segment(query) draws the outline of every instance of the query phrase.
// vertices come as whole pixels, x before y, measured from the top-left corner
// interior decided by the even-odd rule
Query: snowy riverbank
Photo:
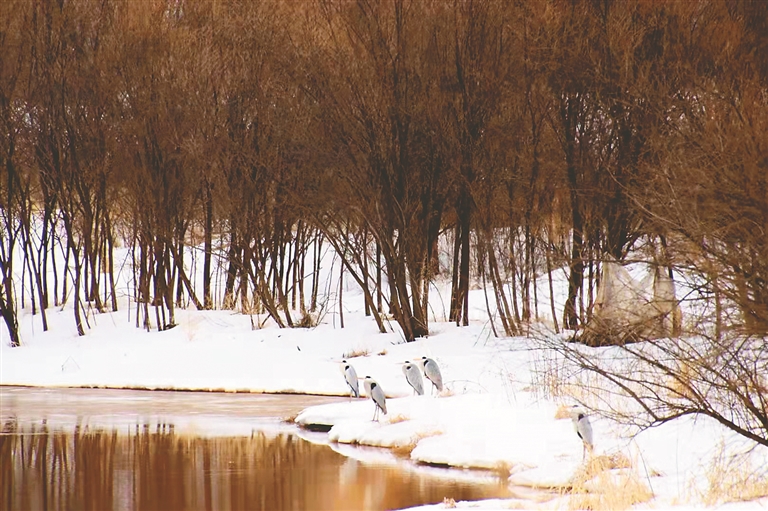
[[[348,357],[360,376],[372,375],[387,393],[389,414],[372,423],[373,404],[368,398],[310,407],[296,417],[299,424],[324,424],[331,427],[327,437],[331,442],[389,447],[419,463],[488,469],[507,475],[511,485],[555,488],[550,501],[529,503],[530,507],[562,507],[574,504],[589,491],[612,494],[631,487],[632,495],[625,497],[657,507],[702,505],[712,494],[712,476],[730,477],[722,465],[734,453],[745,450],[749,445],[710,420],[683,418],[633,437],[630,430],[593,414],[597,458],[610,470],[594,470],[585,475],[581,444],[568,418],[558,420],[558,408],[574,403],[568,396],[551,397],[557,370],[549,354],[536,349],[531,339],[495,339],[480,320],[463,329],[448,323],[432,322],[430,338],[404,344],[397,333],[378,334],[372,321],[361,314],[348,313],[342,330],[329,318],[313,329],[252,329],[249,317],[224,311],[199,312],[179,311],[179,327],[163,332],[144,332],[133,327],[127,310],[93,317],[95,324],[85,337],[76,337],[69,312],[50,312],[51,332],[32,331],[31,315],[22,317],[25,345],[19,348],[0,347],[0,382],[4,385],[95,387],[303,393],[346,396],[348,392],[338,362]],[[439,397],[413,395],[401,371],[400,362],[425,355],[440,363],[447,390]],[[765,449],[758,449],[741,466],[755,470],[768,465]],[[768,505],[764,500],[747,503],[752,506]],[[606,476],[613,482],[606,491]]]

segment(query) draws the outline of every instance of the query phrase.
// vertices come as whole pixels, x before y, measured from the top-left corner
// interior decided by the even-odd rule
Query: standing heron
[[[438,365],[432,358],[423,357],[418,360],[424,371],[425,376],[433,385],[432,391],[437,387],[438,393],[443,391],[443,387],[442,376]]]
[[[571,410],[571,416],[575,431],[583,443],[583,459],[585,459],[588,450],[591,454],[594,448],[592,427],[586,412],[579,405],[574,405]]]
[[[386,403],[386,399],[383,391],[377,382],[367,375],[364,380],[364,387],[368,396],[372,399],[375,404],[374,416],[372,420],[377,420],[378,414],[380,409],[385,415],[387,414]]]
[[[409,361],[407,361],[402,365],[402,369],[407,381],[417,395],[423,395],[424,391],[421,373],[417,366]]]
[[[342,360],[342,366],[345,379],[347,384],[351,390],[352,397],[356,398],[360,397],[358,379],[358,377],[354,367],[345,360]]]

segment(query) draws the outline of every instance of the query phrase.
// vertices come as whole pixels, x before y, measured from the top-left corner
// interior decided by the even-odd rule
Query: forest
[[[430,283],[439,277],[451,282],[450,321],[467,325],[469,289],[479,281],[488,286],[504,336],[523,334],[542,308],[551,308],[555,330],[583,328],[592,315],[602,263],[646,259],[673,276],[693,275],[717,339],[731,332],[763,336],[768,327],[768,2],[746,0],[632,1],[526,0],[259,0],[3,0],[0,9],[0,308],[12,344],[19,345],[18,312],[29,307],[47,330],[46,309],[70,303],[79,335],[87,332],[89,311],[117,310],[115,250],[128,248],[132,264],[136,327],[161,330],[174,327],[177,307],[220,308],[264,315],[280,327],[307,326],[317,308],[321,247],[333,249],[364,294],[367,312],[384,333],[384,315],[393,318],[409,341],[429,334]],[[561,268],[568,272],[564,313],[537,297],[535,284]],[[202,285],[189,274],[188,247],[200,249]],[[211,280],[217,259],[226,269],[221,293]],[[450,247],[449,257],[440,258],[440,245]]]

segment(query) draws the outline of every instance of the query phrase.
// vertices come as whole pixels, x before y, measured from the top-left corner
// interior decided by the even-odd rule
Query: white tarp
[[[633,337],[640,338],[652,338],[667,337],[679,335],[681,317],[675,294],[675,284],[663,267],[658,266],[641,281],[634,279],[624,266],[614,260],[606,260],[602,266],[602,275],[592,317],[585,329],[586,343],[602,345],[625,342]]]

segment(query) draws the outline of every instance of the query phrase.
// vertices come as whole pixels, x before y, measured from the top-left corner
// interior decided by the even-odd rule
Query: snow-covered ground
[[[471,504],[480,509],[539,508],[593,508],[642,507],[687,509],[725,500],[729,494],[721,488],[726,481],[757,489],[765,483],[768,449],[756,448],[742,456],[754,446],[707,418],[686,417],[639,434],[592,412],[596,452],[586,462],[582,458],[582,445],[563,409],[575,403],[573,390],[561,384],[561,361],[529,338],[500,339],[493,337],[484,308],[473,309],[471,326],[460,327],[444,321],[444,311],[433,312],[429,338],[405,344],[394,323],[387,334],[379,334],[373,321],[363,316],[361,295],[350,282],[344,290],[344,329],[333,312],[327,313],[315,329],[280,329],[271,325],[253,330],[250,317],[227,311],[177,311],[178,327],[162,332],[135,329],[133,312],[124,298],[120,312],[90,316],[91,326],[84,337],[77,337],[70,309],[48,309],[50,330],[42,333],[38,317],[21,313],[22,347],[10,348],[5,337],[0,344],[0,385],[132,388],[301,393],[348,396],[339,362],[346,357],[360,376],[372,375],[386,393],[388,414],[373,422],[374,402],[365,398],[307,408],[295,420],[300,424],[329,426],[326,439],[348,455],[355,451],[348,444],[389,447],[419,463],[488,469],[509,476],[509,484],[523,488],[547,488],[548,499],[492,501]],[[446,386],[441,396],[426,396],[413,396],[401,370],[401,362],[423,356],[437,360]],[[768,498],[720,506],[727,509],[767,508]],[[484,302],[482,290],[472,290],[470,301],[480,307]],[[435,289],[435,303],[446,297],[446,290]],[[539,297],[547,304],[546,285],[543,281]],[[450,502],[427,509],[453,506]]]

